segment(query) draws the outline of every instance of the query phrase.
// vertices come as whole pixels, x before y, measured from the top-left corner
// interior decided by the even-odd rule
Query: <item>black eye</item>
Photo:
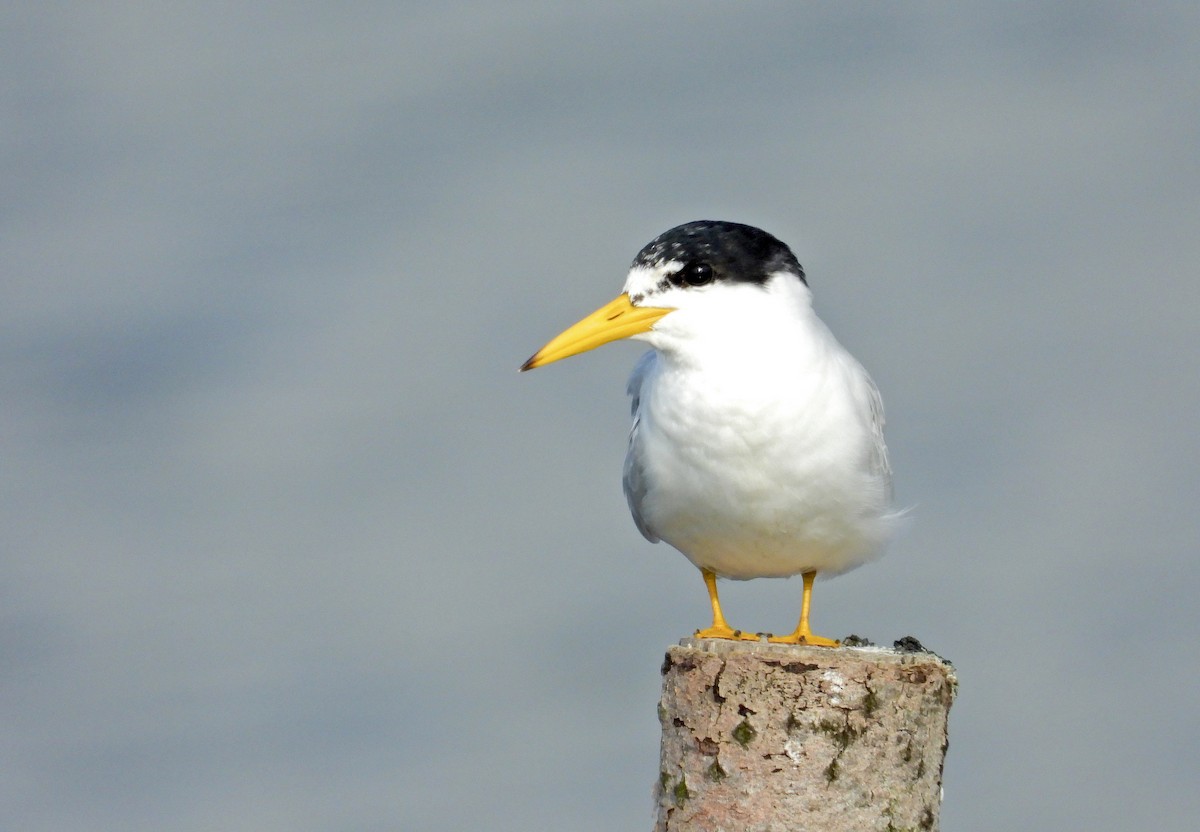
[[[690,286],[696,287],[705,285],[713,281],[713,276],[712,268],[710,264],[702,262],[693,262],[688,264],[676,275],[678,279]]]

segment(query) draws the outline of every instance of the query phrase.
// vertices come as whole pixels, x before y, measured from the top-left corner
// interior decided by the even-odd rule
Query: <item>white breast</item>
[[[809,308],[775,319],[754,314],[751,328],[730,324],[728,308],[715,331],[694,317],[667,315],[661,332],[644,339],[664,345],[655,361],[643,369],[638,388],[638,411],[627,463],[627,493],[631,476],[639,481],[628,497],[643,530],[671,544],[697,565],[729,578],[780,577],[811,571],[839,573],[868,561],[880,551],[891,529],[890,484],[874,386],[865,372],[837,343]]]

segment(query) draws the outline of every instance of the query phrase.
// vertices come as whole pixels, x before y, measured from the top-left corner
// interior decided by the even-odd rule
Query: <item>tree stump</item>
[[[911,640],[896,643],[903,649],[843,647],[834,649],[749,642],[687,639],[667,650],[659,715],[662,726],[660,777],[656,786],[657,832],[783,832],[791,829],[812,832],[925,832],[938,829],[943,764],[947,745],[947,721],[957,682],[952,666]]]

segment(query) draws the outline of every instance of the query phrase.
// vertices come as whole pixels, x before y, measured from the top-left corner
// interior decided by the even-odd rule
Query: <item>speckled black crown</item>
[[[654,266],[671,261],[685,263],[702,262],[711,265],[716,280],[764,284],[770,275],[777,272],[792,273],[807,285],[805,274],[799,262],[788,246],[770,234],[755,227],[731,222],[702,220],[682,224],[663,233],[646,245],[634,259],[632,266]]]

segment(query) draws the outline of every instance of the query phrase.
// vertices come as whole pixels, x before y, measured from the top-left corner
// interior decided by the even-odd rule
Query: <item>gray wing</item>
[[[873,441],[870,459],[872,471],[885,482],[889,503],[892,498],[892,473],[884,436],[885,416],[881,394],[865,369],[860,369],[868,400]]]
[[[627,385],[627,392],[631,397],[632,424],[624,467],[623,480],[623,488],[634,522],[641,533],[651,542],[659,542],[659,538],[647,525],[641,513],[641,507],[647,491],[642,460],[642,451],[639,439],[643,383],[657,360],[656,352],[652,350],[643,355],[636,364]]]
[[[869,419],[870,443],[867,460],[872,474],[883,483],[889,503],[892,498],[892,471],[890,465],[884,436],[885,416],[881,394],[865,368],[852,356],[842,348],[840,352],[844,373],[859,407],[867,413]]]

